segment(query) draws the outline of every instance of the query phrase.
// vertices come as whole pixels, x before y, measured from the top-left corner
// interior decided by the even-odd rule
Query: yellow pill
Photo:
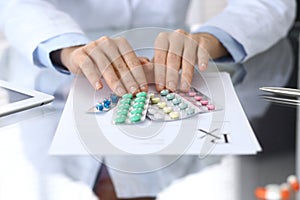
[[[150,100],[151,99],[155,97],[154,93],[150,93],[149,96]]]
[[[173,108],[172,110],[172,107],[164,107],[163,109],[164,113],[168,113],[167,114],[171,112],[172,112]]]
[[[160,102],[157,104],[159,108],[164,109],[162,108],[166,107],[166,102]]]
[[[178,119],[179,117],[179,113],[175,111],[171,112],[170,111],[169,115],[171,119]]]
[[[151,103],[156,104],[160,102],[160,98],[158,97],[154,97],[152,98],[151,99]]]

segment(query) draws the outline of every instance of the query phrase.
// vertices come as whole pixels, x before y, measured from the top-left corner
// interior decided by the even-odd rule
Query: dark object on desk
[[[281,97],[273,96],[262,95],[261,97],[265,100],[270,102],[273,103],[282,105],[291,106],[299,106],[300,104],[300,100],[296,99],[286,98]]]
[[[260,87],[262,88],[258,88],[262,91],[271,93],[284,96],[296,97],[300,97],[300,90],[298,89],[291,88],[279,87]]]
[[[261,145],[263,150],[260,155],[264,156],[267,155],[293,151],[295,150],[296,114],[296,108],[292,106],[283,106],[265,101],[264,99],[259,97],[263,93],[258,89],[263,86],[271,86],[297,88],[297,78],[298,68],[295,62],[294,53],[288,38],[280,41],[270,49],[250,59],[243,64],[247,73],[244,78],[239,84],[235,85],[235,89],[252,127]]]
[[[300,97],[300,90],[298,89],[289,88],[281,87],[263,87],[258,89],[262,90],[260,91],[268,92],[272,94],[274,94],[277,96],[271,95],[261,95],[261,97],[265,99],[267,101],[284,105],[296,106],[300,105],[300,100],[296,99],[299,97]],[[286,98],[287,97],[289,98]]]

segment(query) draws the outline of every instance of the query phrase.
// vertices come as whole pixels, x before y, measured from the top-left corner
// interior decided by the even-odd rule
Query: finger
[[[100,45],[102,50],[114,68],[116,72],[116,73],[122,82],[127,91],[133,94],[137,93],[139,91],[139,87],[132,75],[129,69],[124,61],[122,56],[119,51],[117,46],[114,40],[113,40],[109,38],[105,41],[102,41]]]
[[[83,73],[95,90],[100,90],[103,86],[102,82],[100,80],[101,74],[96,65],[90,58],[83,50],[82,47],[80,50],[76,51],[76,52],[72,61],[72,63],[77,67],[74,67],[81,70],[77,70],[77,72],[81,71]]]
[[[191,85],[194,71],[194,66],[196,61],[197,49],[197,42],[190,38],[185,39],[184,50],[182,62],[182,72],[181,77],[180,90],[184,92],[188,92]]]
[[[156,83],[154,81],[154,64],[146,57],[138,57],[138,58],[141,63],[143,67],[143,70],[145,74],[147,82],[147,84],[151,83],[152,84]]]
[[[84,49],[86,53],[96,65],[96,66],[102,75],[110,89],[118,95],[120,96],[126,93],[126,91],[120,79],[114,69],[110,61],[105,55],[104,53],[96,42],[92,42],[92,43],[85,47]]]
[[[177,33],[184,34],[184,35],[188,35],[188,33],[182,29],[178,29],[174,31]]]
[[[145,73],[148,85],[150,82],[151,84],[155,83],[154,76],[154,64],[150,62],[146,62],[148,63],[143,64],[143,69]]]
[[[198,67],[200,71],[205,71],[207,68],[208,67],[209,55],[205,49],[203,47],[199,46],[198,49],[197,57],[198,59]]]
[[[167,58],[167,63],[166,82],[166,88],[172,91],[176,91],[178,82],[179,74],[179,70],[181,66],[181,62],[183,50],[184,39],[186,36],[181,33],[175,32],[171,34],[169,42],[170,43]]]
[[[126,39],[122,37],[118,37],[120,38],[115,39],[120,52],[133,77],[134,79],[137,83],[139,88],[143,91],[148,91],[148,87],[146,78],[142,65],[136,55],[132,48]]]
[[[156,86],[157,91],[160,91],[164,89],[165,87],[166,70],[167,52],[169,45],[168,39],[169,35],[169,33],[163,32],[159,34],[155,41],[154,47],[155,45],[154,60],[154,79]]]
[[[149,63],[150,61],[147,57],[143,57],[139,56],[138,58],[142,65]],[[146,74],[145,73],[145,75],[146,75]]]
[[[121,96],[128,92],[127,91],[124,86],[121,80],[118,75],[115,71],[113,66],[107,57],[103,54],[102,54],[95,59],[99,59],[97,62],[99,65],[100,70],[107,84],[113,92],[119,96]]]
[[[191,85],[194,72],[194,64],[193,64],[186,59],[183,59],[182,62],[182,72],[181,77],[180,90],[183,92],[188,92]]]

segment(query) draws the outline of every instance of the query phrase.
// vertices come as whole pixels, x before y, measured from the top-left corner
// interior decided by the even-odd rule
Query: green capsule
[[[128,94],[124,94],[122,97],[122,99],[132,99],[133,97],[134,96],[130,93],[126,93]]]
[[[115,118],[114,122],[116,123],[114,124],[124,124],[126,120],[127,117],[123,115],[121,116],[120,116],[116,118]]]
[[[118,110],[129,110],[130,106],[129,104],[121,104],[118,106]]]
[[[128,110],[124,109],[119,110],[117,111],[117,115],[125,115],[125,117],[128,113]]]
[[[131,106],[134,108],[142,108],[143,109],[145,105],[143,102],[139,102],[135,103]]]
[[[133,115],[138,114],[142,114],[143,110],[142,108],[136,108],[132,109],[130,113]]]
[[[141,121],[141,115],[137,114],[132,116],[131,115],[130,120],[132,122],[137,122]]]
[[[145,92],[140,92],[136,94],[136,97],[147,97],[147,93]]]
[[[141,102],[145,103],[146,102],[146,98],[144,97],[138,97],[134,99],[134,102]]]
[[[131,99],[126,98],[124,99],[123,99],[119,102],[122,104],[130,104],[131,103]]]

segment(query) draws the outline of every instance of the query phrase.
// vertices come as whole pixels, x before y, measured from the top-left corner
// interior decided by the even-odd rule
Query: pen
[[[258,88],[262,91],[268,92],[281,95],[286,96],[296,97],[300,97],[300,90],[298,89],[289,88],[279,87],[260,87],[262,88]]]

